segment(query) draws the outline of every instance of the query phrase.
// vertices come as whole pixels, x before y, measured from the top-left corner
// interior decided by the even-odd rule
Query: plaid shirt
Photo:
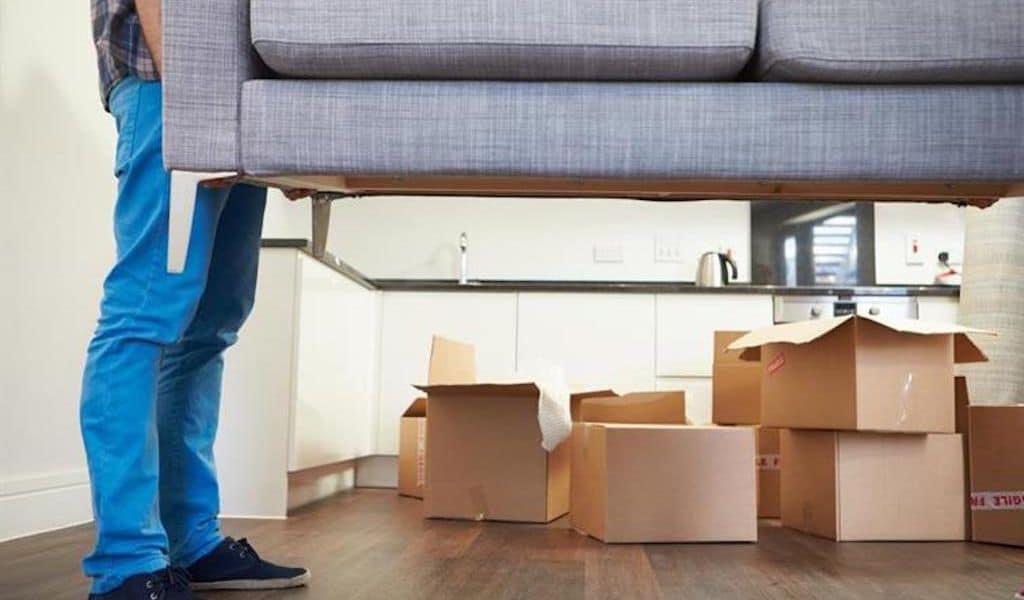
[[[97,54],[101,94],[105,109],[107,106],[109,93],[120,80],[128,76],[135,76],[144,80],[159,80],[159,74],[150,52],[144,41],[140,20],[136,11],[134,0],[91,0],[93,33]]]

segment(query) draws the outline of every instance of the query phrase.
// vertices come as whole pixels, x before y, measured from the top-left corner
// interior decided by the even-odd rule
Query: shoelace
[[[191,580],[186,570],[179,567],[170,567],[154,574],[155,575],[146,581],[146,589],[149,590],[149,596],[150,600],[160,600],[166,597],[167,593],[174,590],[183,590],[188,589]]]
[[[241,539],[233,542],[229,545],[229,549],[235,551],[239,551],[239,557],[244,559],[248,555],[250,555],[257,560],[261,560],[258,554],[255,550],[249,543],[245,537]]]

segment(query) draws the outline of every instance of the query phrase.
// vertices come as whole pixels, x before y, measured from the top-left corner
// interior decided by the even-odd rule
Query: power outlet
[[[593,259],[594,263],[624,263],[624,252],[622,244],[618,243],[605,243],[603,244],[595,244],[593,247]]]
[[[684,253],[682,240],[672,237],[667,237],[657,236],[655,239],[654,260],[658,263],[684,263]]]

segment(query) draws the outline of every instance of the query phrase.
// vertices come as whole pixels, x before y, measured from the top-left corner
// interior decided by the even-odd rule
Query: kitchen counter
[[[318,260],[327,266],[367,288],[385,291],[492,292],[565,292],[620,293],[697,294],[741,294],[807,296],[833,295],[842,297],[857,296],[914,296],[955,297],[959,295],[959,286],[801,286],[795,287],[739,283],[717,288],[697,287],[693,283],[655,281],[567,281],[545,280],[499,280],[471,281],[464,286],[454,279],[416,279],[370,278],[329,253]],[[265,239],[262,245],[267,248],[294,248],[311,255],[307,239]]]

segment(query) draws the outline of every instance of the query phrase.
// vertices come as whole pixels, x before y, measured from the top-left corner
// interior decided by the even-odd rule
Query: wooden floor
[[[265,557],[308,566],[313,572],[313,584],[306,589],[273,593],[224,592],[205,596],[214,600],[239,600],[252,598],[311,599],[471,598],[532,600],[544,598],[791,598],[1010,599],[1024,583],[1024,550],[990,545],[957,543],[833,543],[762,522],[759,544],[646,545],[607,546],[571,531],[564,519],[549,526],[422,520],[419,502],[384,491],[363,490],[343,494],[297,512],[287,521],[229,520],[224,526],[229,535],[249,537]],[[91,544],[91,527],[81,527],[0,544],[0,599],[84,599],[88,585],[78,563]]]

